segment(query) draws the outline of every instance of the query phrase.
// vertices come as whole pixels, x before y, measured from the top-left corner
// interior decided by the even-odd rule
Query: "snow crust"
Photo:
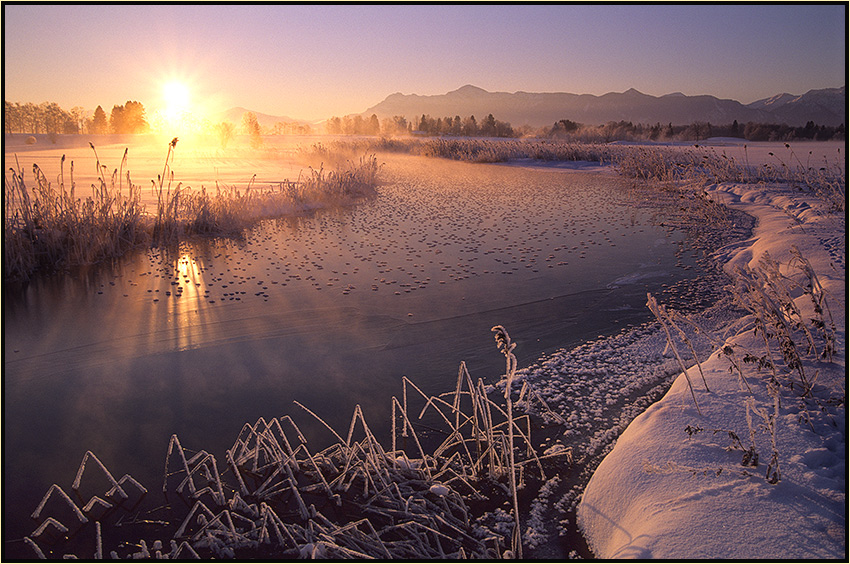
[[[764,251],[780,263],[787,263],[794,244],[811,263],[827,293],[827,302],[836,324],[836,353],[832,361],[805,360],[806,373],[818,375],[813,401],[803,401],[795,394],[783,389],[776,427],[776,441],[782,480],[772,485],[764,478],[772,447],[763,416],[773,413],[773,402],[764,383],[769,373],[748,363],[744,373],[753,393],[749,426],[747,404],[750,394],[723,354],[712,354],[701,366],[710,392],[705,391],[696,365],[688,370],[702,414],[695,407],[685,376],[680,374],[664,397],[632,421],[590,479],[578,508],[576,519],[597,558],[685,559],[846,559],[846,316],[846,219],[833,212],[824,211],[818,200],[787,187],[724,184],[708,188],[711,199],[750,214],[758,220],[751,239],[722,250],[727,272],[739,265],[755,268]],[[749,445],[750,428],[755,429],[754,441],[761,458],[758,467],[742,466],[742,450],[732,448],[731,430]],[[728,343],[749,350],[763,350],[763,342],[742,321]],[[806,316],[812,308],[808,295],[794,299]]]

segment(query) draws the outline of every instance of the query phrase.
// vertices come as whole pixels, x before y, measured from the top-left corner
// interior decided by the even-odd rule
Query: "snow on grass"
[[[245,424],[224,457],[185,448],[176,434],[171,436],[166,452],[161,491],[167,503],[149,511],[138,504],[148,490],[127,474],[117,483],[98,457],[87,450],[71,489],[77,494],[89,460],[86,493],[74,496],[81,500],[97,492],[112,501],[93,524],[92,503],[82,509],[55,483],[31,517],[41,524],[24,542],[35,555],[53,558],[69,549],[76,538],[85,558],[93,545],[98,556],[103,554],[102,522],[106,523],[112,558],[150,559],[154,554],[172,559],[191,557],[239,559],[270,558],[274,560],[300,558],[361,559],[490,559],[521,554],[517,490],[539,469],[542,481],[546,476],[530,442],[528,416],[512,417],[510,398],[486,388],[481,378],[475,384],[462,363],[455,391],[430,397],[404,377],[401,403],[393,396],[392,449],[387,451],[368,426],[360,405],[356,405],[346,435],[338,433],[307,407],[294,402],[330,432],[337,441],[315,452],[294,420],[287,415],[269,420],[260,417],[254,425]],[[514,376],[513,344],[504,328],[494,327],[497,345],[506,358],[506,379]],[[477,514],[468,506],[474,501],[495,508],[503,501],[511,514],[499,508],[485,518],[472,520]],[[433,451],[424,449],[422,438],[430,431],[445,439]],[[427,411],[441,420],[440,428],[415,424]],[[140,523],[161,525],[156,528],[122,529]],[[162,519],[136,521],[141,514],[158,514]],[[171,552],[162,552],[164,535],[170,536]],[[565,452],[557,449],[549,458],[568,458]],[[510,448],[515,438],[527,448]],[[124,492],[132,484],[134,496]],[[113,488],[104,493],[96,488]]]
[[[836,326],[834,361],[803,354],[802,368],[809,376],[811,388],[807,394],[793,372],[782,364],[782,353],[775,345],[771,357],[779,372],[779,386],[772,383],[772,370],[755,362],[742,365],[753,391],[744,386],[725,354],[712,354],[701,366],[710,391],[694,386],[702,414],[698,413],[685,376],[680,374],[662,400],[654,404],[631,423],[591,477],[578,508],[578,521],[595,555],[601,558],[709,558],[713,559],[846,558],[846,462],[845,267],[846,222],[810,193],[779,185],[723,184],[708,187],[707,194],[714,200],[754,216],[758,222],[753,237],[744,244],[730,246],[723,255],[729,273],[740,267],[757,270],[766,252],[781,266],[793,262],[792,245],[809,261],[822,287]],[[781,272],[801,284],[792,295],[804,321],[817,316],[811,296],[798,289],[806,287],[806,280],[785,265]],[[753,333],[751,323],[726,341],[735,350],[765,352],[764,338]],[[692,381],[701,381],[695,367],[688,370]],[[752,446],[760,459],[745,456]]]

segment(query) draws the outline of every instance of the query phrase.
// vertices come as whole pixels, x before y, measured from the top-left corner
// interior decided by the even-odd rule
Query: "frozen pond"
[[[510,331],[521,367],[550,352],[647,320],[646,291],[658,293],[678,281],[699,275],[689,253],[682,253],[682,234],[654,224],[649,210],[631,207],[629,185],[614,175],[463,163],[394,155],[379,159],[387,163],[378,197],[349,208],[260,224],[241,239],[211,239],[182,243],[179,248],[139,252],[114,264],[89,268],[85,272],[44,278],[4,295],[4,515],[7,541],[31,533],[29,515],[52,482],[69,485],[86,450],[93,450],[116,476],[130,473],[151,491],[159,490],[168,438],[175,432],[185,447],[224,456],[244,423],[289,414],[308,422],[292,400],[306,404],[337,429],[345,430],[355,404],[361,404],[371,427],[381,435],[388,433],[391,396],[401,394],[401,376],[405,374],[430,394],[453,388],[459,362],[465,360],[472,376],[496,383],[505,367],[489,329],[499,323]]]

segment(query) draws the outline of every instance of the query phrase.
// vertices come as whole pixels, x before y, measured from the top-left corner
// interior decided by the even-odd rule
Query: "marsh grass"
[[[811,163],[811,152],[805,163],[796,155],[790,144],[785,144],[786,156],[768,153],[776,161],[757,166],[750,164],[746,144],[743,162],[707,147],[677,148],[661,146],[635,146],[614,144],[559,141],[536,139],[510,140],[435,138],[423,139],[371,138],[358,140],[336,141],[325,147],[326,151],[356,151],[363,152],[384,151],[481,163],[505,162],[518,159],[531,159],[547,162],[561,162],[580,161],[611,165],[624,177],[651,182],[670,189],[682,190],[676,183],[692,183],[700,185],[730,182],[753,184],[764,183],[783,183],[810,193],[825,201],[832,210],[844,211],[846,203],[846,174],[840,149],[833,160],[826,159],[821,163]]]
[[[36,164],[33,168],[34,185],[31,190],[25,181],[23,171],[19,168],[4,176],[4,279],[11,280],[27,279],[35,270],[61,269],[76,264],[86,264],[117,256],[148,240],[144,210],[140,200],[139,187],[132,184],[128,175],[126,188],[119,174],[114,174],[107,180],[99,165],[98,184],[91,184],[91,195],[84,199],[75,197],[72,162],[70,176],[70,191],[64,184],[64,157],[59,187],[56,191]]]
[[[393,426],[390,450],[384,447],[370,428],[360,406],[355,406],[347,431],[339,433],[307,407],[294,403],[329,431],[334,439],[328,447],[314,451],[295,421],[288,415],[244,425],[222,460],[206,450],[191,451],[173,434],[166,450],[162,487],[167,506],[178,512],[156,534],[169,533],[170,550],[159,540],[131,538],[109,553],[114,558],[234,558],[238,557],[361,559],[494,559],[521,554],[517,490],[522,487],[526,464],[535,466],[545,481],[543,466],[532,447],[530,417],[513,418],[511,384],[516,364],[507,330],[494,328],[500,350],[506,356],[505,393],[473,380],[462,362],[455,391],[429,397],[411,381],[403,377],[402,401],[392,397]],[[94,488],[92,499],[110,500],[101,510],[91,503],[80,509],[90,492],[74,500],[54,483],[33,515],[38,529],[24,540],[37,556],[44,555],[43,547],[60,548],[68,536],[96,537],[82,543],[103,556],[105,539],[115,545],[120,531],[111,526],[109,538],[102,535],[100,527],[116,509],[133,505],[148,491],[128,474],[118,481],[93,453],[86,452],[71,489],[79,494],[81,481],[100,483],[103,493]],[[503,501],[511,500],[515,525],[511,532],[501,533],[480,525],[469,503],[474,502],[495,508]],[[446,438],[432,450],[420,435],[424,415],[434,413],[445,425],[437,431]],[[51,498],[66,517],[64,523],[44,507]],[[533,392],[525,383],[517,401],[529,400]]]
[[[830,417],[828,407],[831,398],[825,398],[816,388],[817,372],[810,374],[806,367],[819,362],[832,362],[836,344],[836,327],[828,304],[827,295],[811,265],[798,248],[792,246],[788,263],[780,263],[764,252],[755,268],[738,268],[733,274],[733,284],[728,288],[736,304],[750,315],[743,321],[764,345],[756,350],[747,350],[740,346],[702,329],[689,317],[661,306],[650,294],[647,305],[661,325],[689,385],[693,400],[699,412],[699,405],[685,364],[678,351],[674,334],[678,334],[680,343],[687,344],[702,374],[700,363],[682,326],[689,326],[708,339],[717,349],[718,357],[725,356],[730,364],[729,370],[738,373],[742,391],[746,391],[745,417],[751,445],[746,448],[733,430],[717,429],[713,432],[727,432],[733,441],[731,448],[744,451],[742,466],[758,467],[759,456],[756,449],[754,415],[762,421],[759,426],[770,438],[770,455],[764,479],[772,485],[781,481],[777,428],[784,389],[790,392],[785,396],[797,399],[800,411],[798,421],[807,423],[814,432],[812,410]],[[758,372],[769,369],[768,377],[756,379],[764,386],[763,391],[754,391],[744,374],[747,364],[755,366]],[[806,296],[811,305],[811,313],[804,311],[795,301]],[[759,406],[756,396],[769,398],[769,406]],[[699,426],[689,427],[685,430],[690,436],[702,430]],[[710,393],[706,384],[705,392]]]
[[[91,185],[91,193],[84,198],[77,197],[73,161],[70,166],[69,187],[65,181],[65,159],[63,155],[57,188],[51,183],[37,165],[33,167],[32,180],[28,180],[19,165],[4,174],[4,281],[25,281],[37,271],[59,270],[119,257],[131,249],[146,244],[160,245],[173,243],[181,237],[199,234],[216,235],[238,233],[258,220],[302,212],[313,208],[343,205],[357,198],[374,194],[379,181],[381,167],[374,155],[345,160],[336,170],[312,169],[294,181],[286,181],[264,188],[255,187],[252,181],[243,189],[233,186],[216,186],[215,190],[194,190],[174,181],[173,158],[178,142],[177,137],[169,143],[162,173],[150,185],[156,200],[155,208],[149,211],[142,201],[141,187],[133,183],[126,169],[127,151],[116,169],[110,174],[97,155],[95,147],[90,145],[96,156],[97,182]]]

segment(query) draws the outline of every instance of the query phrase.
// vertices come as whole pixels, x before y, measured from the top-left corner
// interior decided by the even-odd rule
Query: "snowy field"
[[[770,370],[744,364],[743,381],[724,354],[713,354],[701,366],[708,392],[695,366],[688,371],[699,407],[698,412],[685,377],[679,376],[667,394],[630,424],[591,478],[578,509],[579,523],[595,555],[600,558],[707,559],[846,559],[846,314],[846,224],[843,216],[823,209],[819,202],[786,187],[719,185],[707,190],[712,199],[757,218],[754,237],[721,253],[729,273],[738,266],[756,269],[764,252],[783,265],[782,272],[800,279],[788,266],[793,246],[812,264],[835,323],[835,349],[831,362],[807,357],[802,364],[813,388],[806,398],[782,385],[778,393],[767,385]],[[764,351],[762,338],[753,334],[751,316],[732,323],[725,345],[740,351]],[[799,290],[791,294],[804,319],[816,317],[810,296]],[[751,448],[761,456],[756,464],[741,465],[742,455]]]

